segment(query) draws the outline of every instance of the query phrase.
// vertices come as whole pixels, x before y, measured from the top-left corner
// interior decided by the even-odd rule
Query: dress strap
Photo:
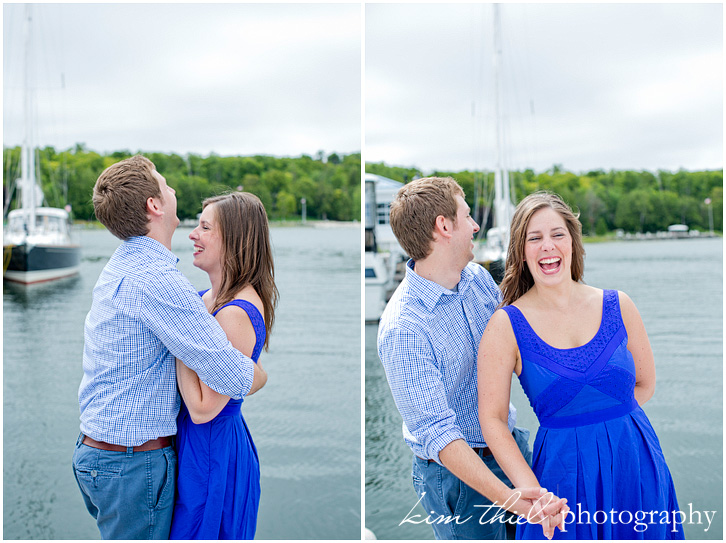
[[[255,361],[257,361],[259,357],[266,338],[266,330],[264,320],[260,311],[254,304],[246,300],[239,299],[235,299],[225,304],[214,312],[213,315],[216,315],[222,309],[229,306],[237,306],[246,312],[252,323],[256,337],[256,343],[251,358]]]
[[[521,311],[515,305],[509,305],[502,308],[507,314],[509,317],[511,325],[515,335],[515,338],[520,349],[527,349],[533,340],[533,331],[529,325]]]

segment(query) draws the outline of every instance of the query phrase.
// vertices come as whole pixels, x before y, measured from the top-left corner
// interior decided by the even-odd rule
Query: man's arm
[[[197,374],[200,380],[216,392],[237,399],[244,397],[253,389],[256,363],[233,347],[219,323],[207,310],[201,298],[182,274],[175,269],[175,273],[170,273],[148,283],[143,290],[140,313],[140,317],[172,354]]]
[[[494,474],[464,440],[455,440],[442,449],[439,455],[443,465],[453,474],[469,486],[496,504],[519,516],[523,516],[530,522],[541,523],[543,519],[547,519],[548,524],[543,524],[543,529],[546,536],[551,539],[555,526],[560,525],[567,511],[566,500],[545,495],[547,491],[538,486],[510,489]]]

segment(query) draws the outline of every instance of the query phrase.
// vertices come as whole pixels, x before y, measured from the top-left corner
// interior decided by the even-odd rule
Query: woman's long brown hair
[[[245,192],[235,192],[205,199],[203,203],[203,209],[210,205],[214,204],[215,217],[220,229],[222,244],[222,280],[213,305],[213,312],[233,299],[237,292],[249,285],[253,287],[262,300],[266,333],[264,348],[268,350],[270,337],[274,322],[274,312],[280,295],[274,281],[274,264],[271,247],[267,214],[260,199],[253,194]]]

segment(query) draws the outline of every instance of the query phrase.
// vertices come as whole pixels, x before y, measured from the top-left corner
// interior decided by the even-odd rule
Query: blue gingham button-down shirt
[[[484,329],[501,300],[501,292],[487,271],[478,264],[469,263],[462,273],[456,291],[449,290],[416,274],[413,269],[414,261],[409,259],[404,279],[392,296],[380,320],[378,336],[378,353],[384,367],[394,400],[403,419],[403,437],[416,456],[440,462],[438,453],[455,439],[463,439],[472,447],[486,447],[479,423],[477,404],[477,351]],[[509,431],[513,430],[516,420],[516,410],[510,402],[508,420]]]
[[[254,362],[232,347],[221,327],[208,312],[200,296],[176,266],[178,260],[172,252],[152,238],[140,236],[121,243],[103,270],[94,288],[92,307],[86,319],[84,333],[83,376],[79,389],[81,432],[96,440],[124,446],[135,446],[158,437],[176,434],[176,419],[180,405],[175,372],[175,357],[182,359],[212,390],[239,399],[249,392],[253,382]]]

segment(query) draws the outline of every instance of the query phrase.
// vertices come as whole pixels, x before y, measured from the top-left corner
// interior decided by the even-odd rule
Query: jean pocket
[[[177,459],[176,452],[171,448],[162,449],[164,464],[163,474],[160,478],[160,484],[156,493],[155,492],[156,500],[151,509],[161,509],[166,507],[173,503],[175,489],[175,485],[177,473]]]
[[[414,464],[412,470],[412,479],[414,487],[422,486],[424,483],[422,474],[418,465]]]
[[[97,489],[99,484],[120,478],[122,474],[122,469],[98,465],[93,465],[74,465],[74,469],[76,477],[79,482]]]

